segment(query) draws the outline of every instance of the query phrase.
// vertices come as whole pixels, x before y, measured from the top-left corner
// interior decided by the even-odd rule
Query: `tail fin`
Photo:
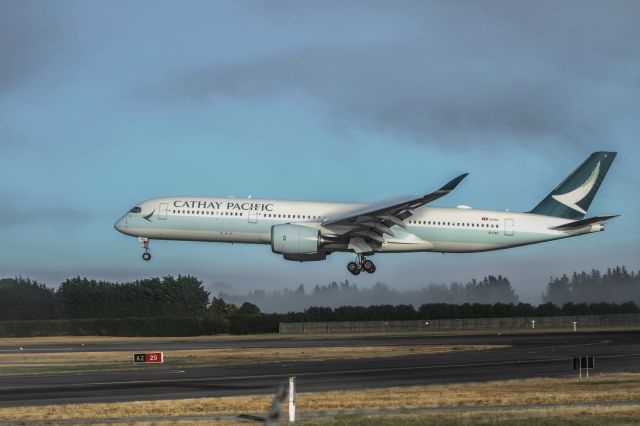
[[[607,172],[616,155],[616,152],[595,152],[588,158],[529,213],[573,219],[582,219],[585,215]]]

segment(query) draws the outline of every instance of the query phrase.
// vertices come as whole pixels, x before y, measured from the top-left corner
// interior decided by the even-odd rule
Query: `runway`
[[[22,350],[35,352],[128,350],[132,351],[243,347],[309,347],[383,345],[458,344],[512,345],[506,349],[356,360],[337,360],[318,362],[302,362],[196,368],[181,370],[160,370],[49,375],[28,375],[0,377],[0,406],[10,406],[59,403],[105,402],[189,398],[272,393],[291,376],[297,376],[298,392],[470,382],[535,377],[558,377],[575,375],[570,362],[573,356],[590,355],[596,356],[596,369],[591,373],[637,371],[640,366],[640,331],[620,332],[594,332],[500,335],[379,337],[284,340],[244,340],[205,342],[186,342],[126,344],[75,345],[41,345],[25,346]],[[20,350],[14,346],[0,346],[0,354]]]

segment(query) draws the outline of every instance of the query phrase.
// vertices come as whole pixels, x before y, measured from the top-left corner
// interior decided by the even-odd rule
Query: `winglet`
[[[444,191],[449,192],[453,190],[468,174],[469,173],[464,173],[453,179],[440,188],[438,191]]]

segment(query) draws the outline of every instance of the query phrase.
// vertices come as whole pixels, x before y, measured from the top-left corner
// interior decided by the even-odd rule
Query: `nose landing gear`
[[[357,254],[356,261],[354,262],[349,262],[347,266],[348,271],[354,275],[358,275],[363,270],[371,274],[376,271],[376,267],[374,263],[370,260],[366,259],[362,254]]]
[[[140,238],[139,240],[142,244],[145,251],[142,256],[143,260],[148,261],[151,259],[151,255],[149,245],[149,239],[147,238]]]

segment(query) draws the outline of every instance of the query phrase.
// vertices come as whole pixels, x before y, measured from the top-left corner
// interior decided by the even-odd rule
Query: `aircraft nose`
[[[118,231],[122,233],[124,233],[126,230],[126,222],[124,218],[120,218],[114,225],[114,228]]]

